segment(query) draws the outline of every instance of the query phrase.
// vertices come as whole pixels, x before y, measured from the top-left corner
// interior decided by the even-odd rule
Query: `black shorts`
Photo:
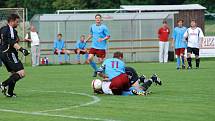
[[[139,77],[135,69],[131,67],[125,67],[125,71],[129,78],[130,85],[133,85],[137,80],[138,82]]]
[[[199,48],[195,48],[187,47],[187,53],[191,53],[192,55],[192,53],[198,56],[199,56]]]
[[[8,72],[16,72],[24,69],[22,62],[18,59],[18,56],[14,53],[1,53],[0,56],[0,58],[5,66],[7,68]]]

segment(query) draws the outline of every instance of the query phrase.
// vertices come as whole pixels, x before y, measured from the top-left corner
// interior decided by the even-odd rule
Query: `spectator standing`
[[[162,63],[166,63],[168,60],[168,54],[169,44],[168,40],[170,32],[170,30],[168,26],[167,21],[164,20],[163,22],[163,26],[158,30],[159,46],[159,62]]]
[[[26,34],[25,39],[25,40],[30,42],[31,43],[31,47],[32,63],[32,67],[39,66],[40,58],[40,45],[39,47],[40,43],[40,40],[37,32],[35,27],[33,26],[31,26],[30,31],[30,32]]]

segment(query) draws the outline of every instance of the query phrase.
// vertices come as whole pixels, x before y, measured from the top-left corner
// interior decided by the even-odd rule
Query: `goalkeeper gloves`
[[[30,54],[30,52],[28,50],[21,47],[19,50],[21,52],[22,52],[24,56],[26,56]]]

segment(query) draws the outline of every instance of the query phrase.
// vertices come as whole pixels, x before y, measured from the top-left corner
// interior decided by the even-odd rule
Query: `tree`
[[[85,0],[54,0],[52,4],[53,8],[56,10],[62,9],[66,10],[77,9],[82,9],[86,8],[86,2],[83,1]]]
[[[207,10],[211,12],[215,12],[215,7],[214,0],[185,0],[184,3],[185,4],[200,4],[207,8]]]

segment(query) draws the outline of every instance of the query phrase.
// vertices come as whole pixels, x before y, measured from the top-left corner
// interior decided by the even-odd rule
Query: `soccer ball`
[[[91,84],[91,85],[94,90],[98,90],[102,88],[102,81],[99,79],[94,79]]]

